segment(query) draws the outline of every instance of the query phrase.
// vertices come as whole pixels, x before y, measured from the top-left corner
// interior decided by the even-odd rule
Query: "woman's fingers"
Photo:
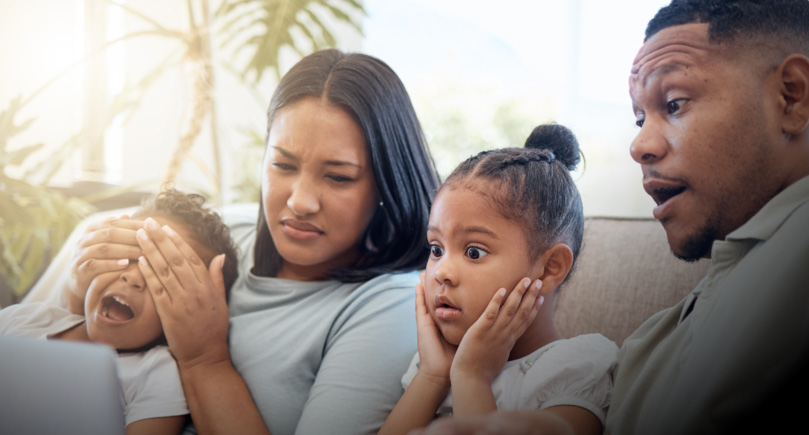
[[[138,229],[137,235],[143,254],[161,285],[154,288],[161,288],[169,293],[181,291],[183,287],[164,256],[161,251],[157,246],[148,236],[144,229]]]
[[[147,287],[155,302],[159,317],[160,317],[162,322],[164,318],[162,312],[170,305],[173,300],[171,294],[167,292],[162,282],[158,277],[148,260],[144,257],[140,257],[138,260],[138,267],[144,278]]]
[[[182,260],[172,259],[170,253],[164,253],[164,255],[172,266],[176,264],[180,265],[185,260],[188,266],[195,277],[197,282],[203,282],[207,276],[210,276],[209,269],[193,248],[178,234],[169,225],[164,225],[160,230],[154,232],[155,238],[159,237],[161,231],[166,235],[182,258]],[[220,278],[221,276],[221,268],[224,263],[224,257],[221,264],[218,267]],[[211,270],[218,269],[214,266],[212,258],[211,263]],[[181,271],[175,270],[179,277]],[[158,241],[158,247],[162,246]],[[167,242],[166,246],[170,246]]]
[[[78,246],[83,247],[99,244],[109,243],[136,246],[135,233],[137,229],[143,227],[143,221],[130,220],[124,221],[115,221],[110,223],[88,227],[84,234],[77,242]]]
[[[189,265],[184,254],[178,248],[172,240],[154,219],[148,218],[145,224],[145,229],[138,229],[137,234],[138,240],[144,253],[164,285],[171,291],[175,286],[174,279],[180,287],[195,287],[200,281]]]

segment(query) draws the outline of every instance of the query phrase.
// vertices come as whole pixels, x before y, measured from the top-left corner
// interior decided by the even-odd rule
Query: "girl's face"
[[[479,318],[497,290],[504,287],[509,293],[523,277],[537,278],[537,273],[530,257],[529,245],[520,226],[504,218],[492,205],[491,199],[479,192],[486,187],[479,184],[471,189],[466,185],[450,185],[441,189],[434,202],[430,214],[427,237],[431,252],[426,268],[425,283],[425,296],[428,309],[446,341],[457,346],[468,328]]]
[[[106,344],[120,350],[138,349],[153,342],[162,336],[163,330],[153,299],[136,262],[132,262],[124,269],[119,271],[104,273],[95,278],[89,289],[85,298],[85,313],[88,336],[93,342]],[[195,251],[207,265],[212,258],[213,253],[193,239],[192,233],[179,221],[160,214],[135,215],[136,219],[154,218],[160,225],[168,225],[178,233]]]
[[[371,219],[379,201],[372,165],[362,130],[349,113],[318,98],[305,98],[276,112],[271,126],[264,162],[262,185],[264,214],[273,240],[282,258],[282,264],[278,274],[279,278],[302,280],[322,279],[336,266],[346,266],[354,263],[358,257],[360,239]]]

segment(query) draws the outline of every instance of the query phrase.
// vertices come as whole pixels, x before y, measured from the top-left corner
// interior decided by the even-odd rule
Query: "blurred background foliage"
[[[260,159],[264,135],[247,127],[241,128],[244,152],[236,153],[236,165],[253,168],[233,171],[238,175],[235,180],[227,180],[220,165],[222,149],[218,138],[216,62],[221,62],[221,69],[237,76],[243,85],[255,92],[255,86],[268,71],[280,78],[279,60],[285,48],[301,57],[319,49],[336,46],[337,39],[330,27],[337,23],[346,23],[361,32],[361,22],[351,17],[363,17],[363,4],[353,0],[174,0],[185,5],[187,26],[169,27],[162,24],[159,16],[152,16],[138,9],[138,3],[108,0],[85,0],[105,3],[108,8],[120,8],[128,17],[140,20],[144,27],[105,42],[57,74],[30,95],[14,97],[0,113],[0,283],[0,307],[19,301],[41,273],[80,219],[96,209],[93,204],[105,198],[155,183],[151,180],[127,186],[118,186],[82,197],[68,197],[48,185],[51,178],[72,155],[102,138],[105,130],[117,119],[129,120],[142,107],[145,97],[162,76],[182,65],[192,90],[188,96],[191,108],[184,120],[160,184],[174,184],[183,168],[190,161],[208,176],[208,183],[197,188],[221,205],[223,192],[231,186],[236,193],[235,200],[256,200],[258,193],[256,159]],[[120,92],[108,99],[99,119],[65,135],[60,143],[12,144],[14,137],[31,127],[37,119],[32,117],[19,121],[29,103],[50,86],[75,69],[125,40],[160,37],[175,47],[167,56],[157,56],[140,77],[128,80]],[[213,169],[193,157],[192,149],[203,134],[208,134],[214,157]]]

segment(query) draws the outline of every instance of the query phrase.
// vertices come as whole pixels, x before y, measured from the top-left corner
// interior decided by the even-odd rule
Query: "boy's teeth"
[[[113,299],[117,302],[123,305],[128,307],[129,306],[124,300],[117,296],[113,296]]]

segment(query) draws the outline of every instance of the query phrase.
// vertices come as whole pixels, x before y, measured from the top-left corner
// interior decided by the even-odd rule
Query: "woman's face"
[[[363,132],[350,114],[320,98],[307,97],[276,112],[272,122],[264,159],[262,185],[264,214],[271,236],[282,258],[282,264],[277,276],[281,278],[300,280],[315,280],[324,278],[333,267],[352,265],[358,258],[360,239],[371,219],[379,201],[370,157],[366,147]]]

